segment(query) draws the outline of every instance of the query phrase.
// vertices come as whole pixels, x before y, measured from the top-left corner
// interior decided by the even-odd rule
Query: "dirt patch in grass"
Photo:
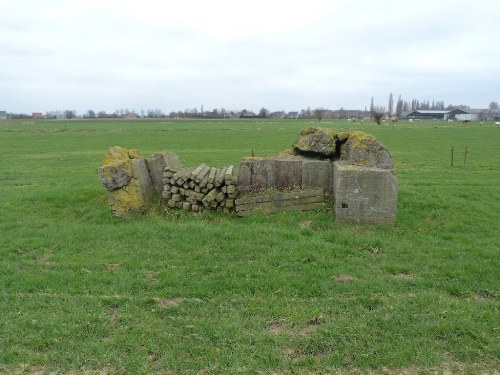
[[[272,324],[267,327],[268,331],[274,334],[279,335],[287,333],[289,333],[287,329],[279,324]]]
[[[115,306],[111,306],[109,309],[109,318],[110,322],[114,324],[116,322],[118,315],[118,310]]]
[[[150,362],[157,362],[159,359],[160,358],[158,354],[151,352],[149,352],[147,356],[147,360]]]
[[[302,228],[308,228],[312,225],[313,221],[309,220],[305,221],[303,221],[299,223],[299,227]]]
[[[318,328],[318,326],[324,323],[325,319],[321,316],[317,316],[307,321],[306,326],[301,328],[299,331],[299,334],[305,336],[309,335],[311,333]]]
[[[402,273],[397,273],[393,275],[396,278],[404,280],[413,280],[415,279],[415,275],[409,272],[404,272]]]
[[[267,330],[272,333],[277,335],[286,334],[292,334],[293,332],[293,325],[290,325],[292,324],[286,322],[285,319],[280,319],[273,322],[267,326]]]
[[[333,280],[337,282],[353,282],[357,280],[356,278],[349,274],[343,274],[339,275],[335,275],[331,277],[332,279]]]
[[[481,290],[483,291],[478,291],[475,293],[473,293],[473,298],[477,301],[484,301],[490,299],[497,299],[500,297],[500,293],[489,290]]]
[[[121,269],[121,264],[113,263],[109,263],[111,264],[105,264],[106,268],[109,270],[117,270]]]
[[[288,358],[296,360],[301,358],[303,357],[299,351],[293,348],[288,347],[281,350],[281,352]]]
[[[318,326],[324,322],[324,317],[319,316],[307,321],[305,326],[300,325],[296,325],[288,322],[283,319],[279,320],[273,322],[267,326],[267,330],[271,333],[277,335],[299,335],[306,336],[315,330]]]
[[[49,265],[53,264],[53,263],[49,261],[49,259],[48,255],[44,255],[42,256],[37,258],[33,260],[33,264]]]
[[[159,283],[158,274],[156,271],[152,270],[145,272],[145,275],[148,280],[151,284],[157,284]]]
[[[184,299],[182,298],[164,298],[158,300],[158,306],[161,308],[169,308],[178,306],[178,305],[184,301]]]

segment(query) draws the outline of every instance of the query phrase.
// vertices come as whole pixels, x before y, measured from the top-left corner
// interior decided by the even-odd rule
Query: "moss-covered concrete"
[[[386,169],[393,169],[392,159],[389,152],[382,143],[372,136],[366,133],[360,131],[336,132],[335,130],[312,127],[304,128],[293,145],[293,149],[295,154],[318,157],[328,158],[332,160],[341,160],[347,163],[361,166],[376,167]]]

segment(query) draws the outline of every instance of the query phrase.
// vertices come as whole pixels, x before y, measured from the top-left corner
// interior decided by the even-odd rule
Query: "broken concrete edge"
[[[298,155],[311,156],[328,158],[333,161],[339,160],[343,160],[351,164],[364,166],[377,167],[385,169],[393,169],[394,167],[390,153],[384,145],[375,137],[367,133],[359,131],[348,131],[338,132],[335,130],[316,127],[309,127],[302,130],[293,145],[293,154]]]

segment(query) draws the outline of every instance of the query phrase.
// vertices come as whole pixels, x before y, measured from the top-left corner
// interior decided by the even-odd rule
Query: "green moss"
[[[314,153],[329,157],[333,156],[336,152],[337,146],[337,133],[333,130],[313,127],[309,127],[302,130],[301,133],[293,145],[295,150],[305,152],[314,152]]]
[[[368,147],[373,144],[376,140],[374,137],[366,133],[359,131],[351,131],[353,132],[349,132],[348,138],[348,142],[350,143],[352,150],[360,148],[365,151],[368,151]]]

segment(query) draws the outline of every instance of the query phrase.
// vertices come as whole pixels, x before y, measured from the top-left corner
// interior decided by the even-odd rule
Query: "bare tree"
[[[374,106],[372,112],[371,110],[371,115],[374,121],[379,125],[381,124],[381,120],[383,117],[385,113],[385,108],[383,107]]]
[[[384,113],[382,112],[373,111],[373,115],[372,113],[373,118],[378,125],[382,124],[381,123],[381,120],[384,115]]]
[[[393,95],[394,94],[390,93],[388,101],[388,115],[390,118],[393,112],[393,108],[394,102]]]
[[[372,95],[371,99],[370,108],[370,120],[373,121],[373,117],[374,105],[374,99]]]
[[[261,117],[265,118],[268,117],[269,113],[269,110],[263,107],[263,108],[260,109],[258,116]]]
[[[313,112],[313,116],[319,120],[317,121],[322,121],[322,120],[325,116],[326,112],[324,108],[320,107],[318,108],[316,108]]]
[[[498,102],[493,101],[489,103],[489,109],[492,110],[498,110],[500,108]]]
[[[74,110],[65,110],[64,113],[65,118],[68,119],[72,119],[76,117],[76,111]]]
[[[401,117],[403,110],[403,101],[401,97],[401,95],[399,95],[396,106],[396,109],[395,114],[398,119]]]

